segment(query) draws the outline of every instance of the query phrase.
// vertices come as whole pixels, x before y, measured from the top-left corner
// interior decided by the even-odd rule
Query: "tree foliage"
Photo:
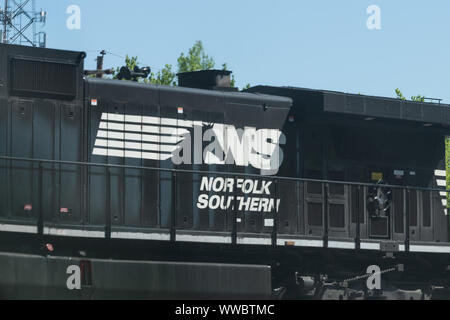
[[[249,82],[246,86],[244,86],[242,90],[246,90],[251,88],[251,86]]]
[[[406,100],[406,98],[405,98],[400,90],[401,89],[396,88],[398,89],[395,89],[395,91],[397,98],[402,100]]]
[[[425,97],[420,95],[416,95],[418,96],[412,96],[411,99],[413,101],[419,102],[423,102],[425,101]]]
[[[205,52],[203,45],[201,41],[196,41],[192,48],[190,48],[187,55],[182,52],[177,60],[178,64],[178,73],[213,69],[215,65],[214,59],[208,56]]]
[[[215,67],[215,63],[214,59],[206,54],[202,41],[196,41],[193,46],[189,49],[186,55],[183,51],[177,59],[177,72],[173,72],[173,66],[167,63],[162,69],[157,71],[156,73],[152,72],[149,79],[139,80],[141,82],[155,84],[175,86],[177,85],[176,74],[179,73],[213,69]],[[125,66],[131,70],[139,64],[138,57],[130,57],[127,55],[125,59]],[[231,86],[236,87],[236,81],[233,74],[231,77]],[[113,78],[116,79],[121,68],[117,68]],[[225,62],[222,66],[222,70],[228,70],[228,66]],[[250,87],[249,83],[244,89],[244,90]]]
[[[416,95],[418,96],[411,96],[411,101],[419,102],[423,102],[425,101],[425,97],[420,95]],[[403,95],[401,91],[397,88],[395,91],[397,98],[405,101],[406,100],[407,100]]]
[[[176,75],[172,70],[172,65],[168,64],[167,64],[162,68],[164,69],[159,70],[156,74],[152,72],[151,75],[150,80],[149,82],[153,84],[167,85],[172,86],[176,86],[177,84],[176,80]]]

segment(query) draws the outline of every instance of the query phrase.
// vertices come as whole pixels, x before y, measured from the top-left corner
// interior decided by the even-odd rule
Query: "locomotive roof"
[[[249,89],[248,92],[257,92],[287,96],[293,98],[294,104],[294,108],[302,108],[317,111],[318,108],[325,113],[334,113],[352,115],[357,115],[370,118],[370,117],[435,124],[438,124],[446,126],[450,125],[450,105],[434,103],[407,101],[393,98],[354,94],[325,90],[320,90],[297,87],[291,87],[257,86]]]
[[[218,110],[226,103],[230,103],[247,105],[264,106],[271,108],[290,109],[292,105],[292,99],[287,97],[272,95],[262,93],[234,92],[211,90],[200,89],[161,85],[146,84],[130,81],[90,78],[85,78],[85,84],[86,96],[91,97],[106,97],[109,99],[121,102],[134,103],[150,103],[163,98],[167,102],[169,101],[176,105],[178,100],[180,105],[193,104],[200,108],[204,105],[205,108],[211,108],[213,103]]]

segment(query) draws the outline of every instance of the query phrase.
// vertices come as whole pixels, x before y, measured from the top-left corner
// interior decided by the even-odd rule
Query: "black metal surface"
[[[301,154],[301,163],[295,164],[288,159],[279,172],[286,177],[296,171],[298,177],[323,180],[339,180],[363,183],[371,182],[371,173],[380,173],[389,185],[406,186],[414,188],[435,187],[438,179],[434,174],[435,170],[445,170],[444,155],[444,140],[449,131],[444,114],[450,109],[447,105],[406,102],[390,98],[372,97],[319,90],[288,87],[257,86],[249,89],[248,92],[289,96],[293,99],[293,106],[290,113],[290,120],[283,128],[284,132],[289,132],[295,128],[299,129],[302,138],[300,149],[292,141],[292,136],[288,136],[285,152],[291,154]],[[441,239],[448,239],[448,231],[443,230],[442,225],[448,226],[448,220],[445,216],[443,205],[436,201],[440,194],[433,192],[433,206],[424,217],[428,225],[414,226],[422,217],[415,214],[420,205],[423,194],[415,194],[411,201],[410,225],[406,226],[405,204],[401,204],[400,198],[396,201],[397,211],[392,213],[387,226],[389,232],[384,232],[386,237],[405,241],[407,226],[410,240],[420,240],[431,241],[439,233]],[[355,237],[358,232],[366,237],[370,228],[369,222],[362,219],[357,224],[355,211],[349,217],[347,207],[345,217],[352,220],[348,226],[350,234]],[[336,207],[350,202],[355,209],[355,201],[347,191],[341,198],[331,189],[329,203]],[[317,207],[324,203],[316,193],[306,192],[305,208]],[[428,215],[432,210],[440,222],[430,229],[430,219]],[[323,235],[324,230],[310,227],[311,235]],[[341,237],[347,233],[339,234],[339,229],[334,230],[328,231]],[[405,174],[399,177],[395,173],[399,169]],[[396,197],[400,197],[399,192],[404,193],[396,190]],[[359,215],[364,214],[364,210],[359,210]],[[323,211],[330,208],[322,207]],[[431,229],[435,232],[432,236]]]
[[[351,115],[357,115],[365,117],[377,117],[385,119],[393,119],[407,121],[416,121],[424,123],[448,124],[450,120],[450,110],[449,105],[443,104],[403,101],[398,99],[351,94],[324,90],[318,90],[295,87],[283,87],[255,86],[246,91],[255,92],[269,93],[293,97],[294,96],[310,99],[315,101],[313,107],[315,112],[328,112]],[[312,106],[304,106],[307,108],[311,108]]]
[[[387,118],[410,121],[417,121],[425,123],[450,124],[450,109],[448,105],[416,102],[403,101],[398,99],[394,99],[356,95],[346,94],[335,92],[323,91],[323,105],[324,111],[359,115],[369,117]]]
[[[13,58],[10,63],[11,93],[13,95],[29,97],[43,97],[61,99],[74,99],[77,93],[77,65],[30,60]]]
[[[78,300],[129,299],[182,299],[186,300],[197,299],[201,300],[222,299],[269,299],[271,295],[271,266],[257,265],[244,265],[211,263],[165,262],[151,261],[153,262],[125,260],[110,260],[14,254],[0,252],[0,299],[55,299],[59,300],[70,299]],[[66,284],[69,276],[67,272],[68,267],[73,265],[83,268],[82,290],[69,290]]]
[[[329,216],[324,214],[323,220],[314,224],[316,232],[323,232],[320,234],[312,234],[305,230],[297,228],[288,231],[284,230],[279,234],[294,236],[301,238],[317,235],[322,235],[325,246],[328,239],[325,216]],[[105,164],[96,164],[68,162],[62,162],[61,165],[69,165],[73,167],[97,167],[109,172],[114,169],[131,169],[135,167]],[[90,222],[90,220],[83,220],[83,229],[87,228],[100,229],[106,230],[105,237],[109,240],[111,229],[111,221],[107,214],[104,224],[95,222]],[[264,228],[262,224],[257,230],[254,225],[249,227],[247,234],[257,234],[262,235],[266,234],[275,243],[278,236],[278,232],[274,232],[273,228]],[[58,163],[58,161],[52,160],[39,160],[19,158],[0,157],[0,160],[11,160],[20,161],[26,163],[37,163],[37,167],[44,167],[51,163]],[[300,179],[277,177],[274,187],[276,190],[286,184],[289,186],[293,180],[302,185],[309,182],[305,179]],[[54,220],[54,218],[44,216],[44,225],[49,225],[55,227],[67,227],[67,222]],[[200,225],[186,230],[196,231],[205,234],[214,234],[215,230],[208,225]],[[283,219],[284,205],[280,205],[279,214],[273,214],[275,219],[274,224],[275,228],[283,223]],[[394,197],[392,202],[394,207],[407,209],[407,203],[403,197],[398,198]],[[284,197],[296,202],[304,196],[297,193],[293,195],[296,199],[292,200],[292,194],[278,194],[283,203]],[[170,232],[172,240],[176,238],[176,234],[180,233],[185,228],[179,228],[175,225],[171,224]],[[317,204],[323,207],[327,207],[327,199],[325,191],[320,197],[315,200]],[[295,225],[295,221],[305,219],[301,211],[296,215],[291,215],[292,219],[289,222]],[[364,239],[368,240],[372,236],[378,238],[385,235],[384,230],[383,233],[369,233],[369,237],[361,235],[359,240]],[[136,231],[142,231],[147,229],[148,233],[156,229],[149,228],[143,224],[135,227]],[[36,191],[37,194],[42,194],[42,186],[45,185],[45,179],[42,177]],[[395,239],[404,241],[406,247],[410,244],[405,232],[402,238],[398,236]],[[176,169],[165,169],[171,171],[173,176],[187,173],[187,171],[180,171]],[[358,241],[358,239],[351,239],[349,233],[345,233],[339,238],[343,240]],[[439,219],[439,213],[441,209],[438,206],[433,212],[434,219]],[[444,242],[446,240],[438,237],[445,236],[436,232],[434,240]],[[163,170],[160,168],[155,168],[141,167],[140,169],[146,171],[150,171]],[[419,208],[417,213],[420,221],[424,221],[422,217],[424,211]],[[396,190],[402,193],[406,190],[398,186],[391,186]],[[110,185],[110,181],[109,174],[105,174],[106,186]],[[27,224],[31,223],[39,225],[39,222],[34,222],[26,219],[21,222]],[[172,179],[173,189],[177,189],[177,179]],[[379,186],[379,184],[361,186],[362,190],[370,187]],[[368,213],[366,208],[362,208],[366,220]],[[427,238],[421,238],[420,236],[415,240],[420,241],[428,241]],[[329,181],[327,182],[320,182],[320,184],[327,185],[334,182]],[[348,214],[354,209],[350,204]],[[170,221],[175,221],[177,216],[172,216]],[[78,228],[81,226],[74,223],[72,227]],[[105,197],[111,201],[108,191]],[[189,207],[194,206],[192,204],[183,203]],[[171,214],[176,215],[176,211],[174,209]],[[230,236],[235,237],[231,229]],[[443,189],[432,189],[430,190],[439,191]],[[158,232],[165,231],[162,227]],[[228,173],[232,176],[237,173]],[[107,207],[109,202],[104,202]],[[303,186],[300,190],[306,190]],[[396,203],[400,200],[400,206]],[[18,217],[14,220],[16,221],[21,218]],[[55,173],[59,170],[55,168]],[[106,210],[111,210],[109,206]],[[83,171],[78,168],[77,171]],[[176,196],[177,192],[172,194]],[[288,204],[289,200],[284,202]],[[322,203],[320,199],[324,199]],[[435,205],[439,205],[438,201]],[[356,206],[360,206],[357,202]],[[217,173],[221,175],[224,173]],[[247,176],[243,174],[240,176]]]
[[[326,183],[324,184],[323,185],[323,191],[324,189],[323,196],[323,204],[324,212],[323,229],[324,227],[323,234],[323,244],[326,249],[328,247],[329,229],[329,212],[328,208],[329,208],[328,204],[329,190],[329,185],[330,184]]]
[[[356,204],[353,212],[356,212],[356,230],[355,245],[355,249],[358,250],[360,249],[361,235],[361,228],[360,209],[360,193],[361,189],[359,185],[357,188],[356,186]]]
[[[84,52],[78,52],[13,45],[0,44],[0,85],[0,96],[4,97],[10,94],[15,95],[19,95],[30,98],[47,98],[59,100],[81,100],[83,96],[83,73],[84,59],[86,55]]]
[[[405,214],[406,212],[405,218],[406,222],[405,239],[405,251],[408,252],[409,252],[410,246],[410,222],[411,224],[410,217],[410,198],[411,196],[410,189],[406,189],[405,210]]]
[[[425,261],[414,275],[430,280],[431,269],[437,274],[448,259],[446,254],[407,252],[415,245],[448,246],[448,223],[434,170],[444,168],[444,142],[447,106],[404,102],[396,100],[294,88],[257,87],[249,90],[262,93],[243,93],[148,85],[131,82],[93,79],[82,80],[83,53],[0,45],[0,100],[0,226],[35,227],[38,233],[0,232],[0,248],[17,252],[41,252],[46,243],[55,245],[57,258],[36,256],[0,255],[0,269],[7,271],[0,275],[0,293],[10,297],[75,298],[64,286],[68,259],[62,255],[71,256],[84,270],[83,283],[86,288],[76,294],[78,298],[113,298],[117,297],[156,298],[267,298],[270,292],[272,280],[281,283],[290,277],[292,268],[300,268],[312,274],[330,274],[353,269],[356,260],[363,266],[384,261],[385,252],[396,252],[400,258]],[[278,172],[267,175],[252,167],[232,164],[181,163],[138,158],[95,155],[93,151],[104,114],[125,116],[112,121],[116,125],[127,125],[125,115],[133,117],[151,117],[179,123],[190,121],[201,123],[201,135],[215,124],[229,125],[238,130],[248,128],[281,130],[286,139],[280,147],[285,157]],[[239,180],[271,183],[266,198],[276,200],[272,208],[251,210],[238,208],[237,197],[252,198],[239,190],[203,191],[204,194],[235,198],[229,208],[198,208],[201,182],[205,179],[230,179],[236,187]],[[44,84],[35,82],[42,69],[28,82],[21,78],[22,92],[11,90],[11,67],[15,59],[76,66],[74,82],[60,79],[62,87],[44,88]],[[372,173],[382,174],[386,183],[382,186],[393,190],[392,211],[376,226],[369,210],[367,197],[371,188],[380,186],[371,177]],[[111,236],[117,232],[166,236],[166,240],[115,239]],[[96,237],[44,233],[50,229],[97,233]],[[380,244],[380,250],[340,250],[335,243],[361,249],[361,243]],[[24,282],[10,283],[15,276],[30,282],[30,292],[23,291]],[[182,263],[149,263],[144,260],[155,260],[157,256]],[[36,274],[22,275],[28,268],[19,266],[25,261],[35,269]],[[315,247],[292,246],[295,241],[318,243]],[[124,134],[130,131],[106,127],[108,132]],[[268,264],[279,267],[277,275],[271,275]],[[246,238],[263,245],[240,244]],[[202,153],[206,140],[193,148]],[[400,178],[393,172],[396,168],[405,172]],[[38,278],[37,273],[49,275],[43,280]],[[119,153],[127,148],[110,147]],[[197,237],[196,243],[182,238]],[[193,125],[189,132],[195,135],[197,128]],[[183,261],[197,261],[201,264],[191,264]],[[205,262],[217,261],[214,266]]]
[[[201,70],[203,71],[187,72],[178,74],[178,85],[181,87],[185,87],[203,89],[207,89],[211,90],[216,88],[224,90],[230,89],[231,71],[221,70]]]
[[[373,123],[345,116],[340,117],[323,110],[323,92],[284,88],[257,87],[251,90],[290,96],[295,103],[292,109],[292,99],[263,94],[222,92],[185,88],[148,85],[122,81],[88,79],[77,87],[77,95],[84,90],[83,98],[71,102],[54,99],[39,99],[23,100],[3,92],[0,112],[0,141],[0,173],[4,178],[0,186],[1,207],[0,220],[37,226],[40,234],[45,227],[103,231],[108,240],[114,231],[154,233],[168,233],[172,241],[177,241],[177,235],[222,236],[230,237],[232,243],[249,236],[259,239],[269,239],[273,245],[281,235],[322,240],[326,248],[330,238],[357,242],[381,237],[401,241],[407,248],[410,238],[409,200],[405,202],[403,190],[430,191],[430,206],[420,205],[422,192],[414,192],[418,229],[413,241],[448,242],[447,218],[443,212],[433,171],[443,166],[443,136],[446,129],[417,127],[412,124],[386,121]],[[93,151],[102,118],[105,113],[113,115],[162,118],[177,122],[196,121],[209,129],[213,123],[232,126],[236,128],[277,129],[285,134],[287,142],[281,146],[285,160],[276,174],[263,176],[260,170],[248,166],[204,164],[175,164],[170,161],[96,155]],[[267,199],[280,201],[280,205],[254,210],[226,208],[198,208],[199,186],[204,178],[237,180],[242,179],[270,183]],[[365,197],[370,186],[370,173],[380,171],[385,175],[388,187],[394,190],[393,214],[388,217],[386,232],[371,233]],[[35,55],[62,61],[77,61],[79,53],[25,50],[20,54],[20,48],[0,47],[4,59],[9,54],[20,56]],[[396,167],[418,171],[414,176],[399,180],[391,173]],[[351,110],[364,110],[363,97],[351,97],[348,101]],[[221,196],[246,196],[234,190],[215,192]],[[409,118],[417,119],[420,110],[410,106]],[[395,109],[395,101],[381,100],[389,111]],[[351,187],[362,188],[356,193],[357,201],[352,201]],[[411,136],[418,138],[403,145],[398,143]],[[113,122],[118,126],[127,124],[125,118]],[[110,132],[124,134],[126,130],[114,130]],[[376,108],[376,103],[372,101],[369,109]],[[390,139],[378,139],[391,135]],[[117,147],[115,151],[125,151]]]

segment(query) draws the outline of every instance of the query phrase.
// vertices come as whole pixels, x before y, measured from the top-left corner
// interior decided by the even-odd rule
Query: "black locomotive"
[[[20,269],[5,267],[15,253],[30,264],[30,272],[47,264],[49,252],[61,277],[48,277],[46,296],[80,297],[65,289],[64,270],[69,258],[83,266],[83,290],[109,291],[100,283],[117,281],[121,293],[160,297],[165,286],[127,287],[127,280],[108,278],[115,266],[102,260],[113,258],[116,263],[132,261],[131,266],[157,262],[184,275],[194,272],[197,278],[187,280],[185,292],[175,285],[171,297],[182,293],[211,297],[277,297],[355,298],[370,296],[424,298],[446,296],[449,289],[450,250],[446,192],[445,139],[450,121],[450,107],[443,105],[289,87],[256,86],[244,92],[235,92],[229,85],[229,72],[212,70],[180,75],[180,87],[150,85],[129,81],[83,78],[84,53],[0,45],[0,249],[8,253],[0,261],[8,277],[20,277]],[[370,289],[351,277],[365,273],[369,265],[392,270],[383,281],[384,289]],[[247,279],[239,285],[212,284],[209,271],[214,265],[232,278]],[[137,274],[143,278],[149,271],[143,267]],[[151,269],[164,278],[165,273]]]

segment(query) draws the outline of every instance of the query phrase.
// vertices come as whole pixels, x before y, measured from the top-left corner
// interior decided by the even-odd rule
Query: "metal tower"
[[[1,43],[5,43],[46,47],[46,34],[42,31],[42,27],[45,25],[47,13],[41,9],[40,11],[35,11],[35,0],[0,0],[0,7],[1,39]]]

